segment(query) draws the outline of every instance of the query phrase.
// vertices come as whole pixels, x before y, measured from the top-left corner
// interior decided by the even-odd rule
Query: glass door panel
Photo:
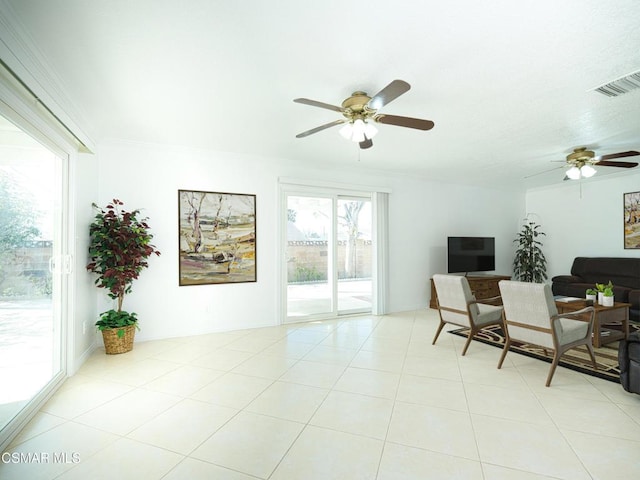
[[[338,197],[337,206],[337,238],[338,314],[372,311],[372,212],[370,199],[361,197]]]
[[[61,259],[61,233],[60,200],[62,193],[61,169],[63,161],[4,118],[0,116],[0,377],[2,384],[0,391],[0,431],[61,371],[60,277],[52,274],[53,258]]]
[[[287,316],[290,321],[297,321],[330,314],[334,311],[332,264],[333,251],[332,238],[333,200],[329,198],[287,195],[286,263],[286,294]]]

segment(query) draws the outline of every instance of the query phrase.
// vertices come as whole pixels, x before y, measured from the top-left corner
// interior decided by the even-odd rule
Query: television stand
[[[495,297],[500,295],[498,284],[499,280],[510,280],[511,276],[495,275],[483,275],[473,274],[471,275],[465,275],[469,283],[472,292],[477,300]],[[431,296],[429,304],[429,308],[437,309],[437,295],[433,281],[433,279],[430,279],[431,289]]]

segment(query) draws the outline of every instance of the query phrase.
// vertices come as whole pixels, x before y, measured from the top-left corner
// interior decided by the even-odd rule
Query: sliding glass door
[[[321,194],[292,193],[285,193],[286,217],[285,249],[286,315],[287,321],[311,320],[345,314],[370,312],[372,299],[372,213],[370,197]]]
[[[0,433],[62,371],[61,315],[62,277],[58,273],[62,270],[62,233],[61,201],[63,190],[63,161],[4,118],[0,116],[0,377],[2,384],[0,391]]]

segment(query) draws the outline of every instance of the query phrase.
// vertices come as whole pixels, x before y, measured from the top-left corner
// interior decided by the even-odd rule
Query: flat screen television
[[[448,237],[447,248],[447,263],[448,273],[461,273],[491,271],[495,270],[495,238],[491,237]]]

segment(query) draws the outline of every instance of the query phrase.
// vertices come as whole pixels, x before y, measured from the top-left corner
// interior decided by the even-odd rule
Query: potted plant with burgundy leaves
[[[115,199],[103,209],[93,204],[98,211],[89,229],[90,239],[89,251],[90,263],[85,267],[98,276],[95,283],[98,287],[107,289],[109,297],[116,301],[116,308],[103,312],[96,324],[97,329],[102,332],[106,354],[126,353],[132,349],[138,320],[135,313],[122,310],[124,297],[131,292],[133,281],[138,278],[141,271],[148,267],[148,257],[161,254],[151,242],[153,236],[149,231],[148,219],[142,216],[140,210],[127,211],[123,209],[124,202]]]

